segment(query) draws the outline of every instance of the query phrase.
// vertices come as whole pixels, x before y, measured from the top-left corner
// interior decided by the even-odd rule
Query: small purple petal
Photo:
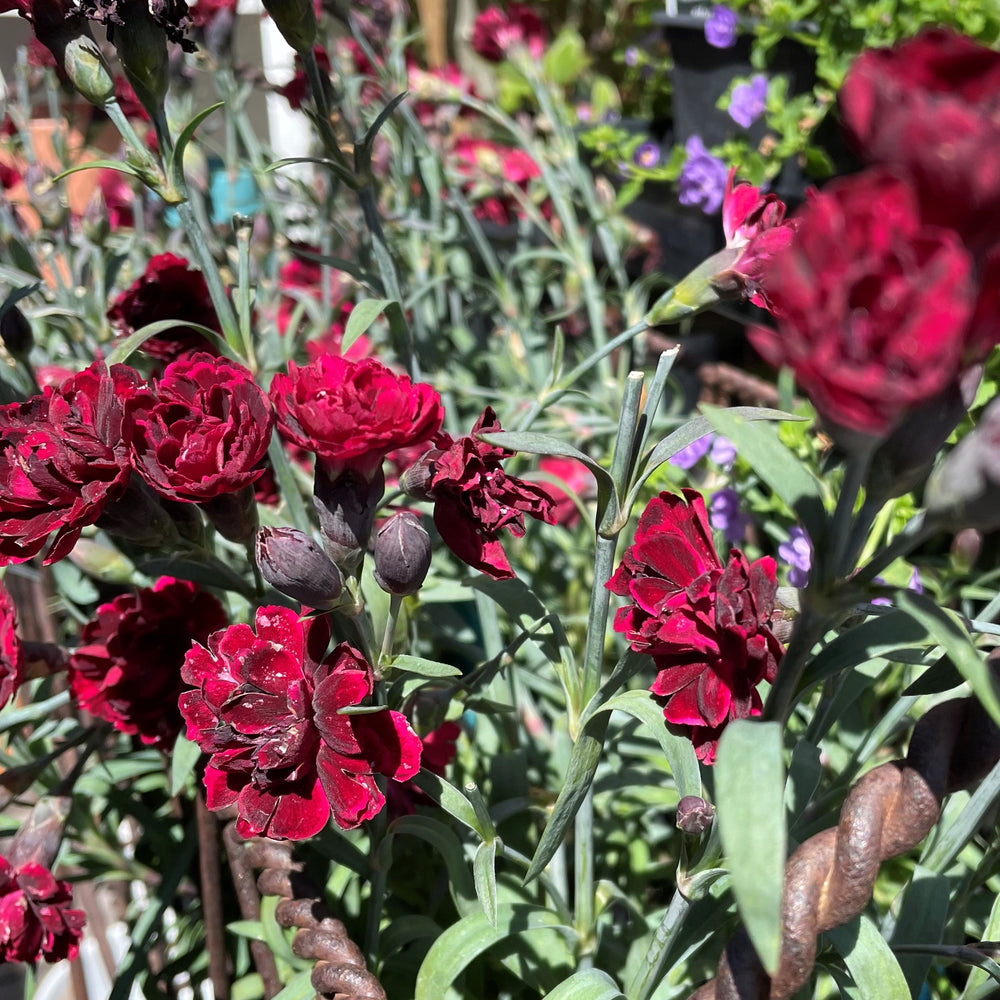
[[[669,464],[685,470],[692,468],[702,458],[707,454],[711,446],[712,435],[705,435],[677,453],[669,460]]]
[[[737,31],[737,17],[735,13],[724,5],[715,5],[704,27],[706,41],[712,46],[718,48],[729,48],[735,43]]]
[[[742,83],[733,88],[728,111],[731,118],[739,125],[744,128],[749,128],[765,111],[768,83],[767,77],[762,74],[757,74],[751,78],[750,83]]]
[[[661,154],[659,145],[652,141],[647,141],[638,146],[633,154],[633,161],[639,166],[648,169],[655,167],[659,163]]]
[[[710,522],[713,528],[722,532],[727,541],[731,544],[739,544],[743,539],[750,521],[750,517],[739,509],[739,498],[736,492],[729,488],[724,488],[715,493],[711,498],[709,506]]]
[[[728,172],[723,160],[709,154],[699,136],[693,135],[686,141],[685,148],[688,157],[678,180],[678,197],[681,204],[692,206],[700,206],[705,214],[714,214],[719,210],[722,204]]]
[[[711,460],[717,465],[724,469],[730,469],[735,461],[737,450],[735,445],[727,438],[721,435],[716,437],[712,444],[710,455]]]
[[[779,557],[790,565],[788,580],[791,586],[801,588],[807,585],[812,563],[813,552],[811,543],[805,531],[800,527],[796,526],[790,529],[788,540],[780,544],[778,550]]]

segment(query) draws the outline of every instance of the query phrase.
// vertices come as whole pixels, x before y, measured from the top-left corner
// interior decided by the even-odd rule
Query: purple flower
[[[803,528],[796,526],[790,529],[788,540],[780,544],[778,550],[779,557],[789,564],[788,582],[791,587],[802,588],[807,585],[812,562],[813,553],[811,541]]]
[[[679,468],[687,470],[693,467],[703,457],[707,454],[711,446],[713,435],[709,434],[702,437],[678,452],[669,460],[669,464]]]
[[[762,74],[756,74],[746,83],[739,84],[733,88],[728,112],[731,118],[739,125],[744,128],[749,128],[763,113],[765,109],[768,85],[767,77]]]
[[[638,146],[633,154],[633,161],[640,167],[649,169],[654,167],[659,163],[660,157],[660,147],[655,141],[646,141]]]
[[[721,208],[728,170],[722,160],[709,154],[699,136],[693,135],[686,142],[687,161],[682,169],[678,183],[680,204],[692,206],[700,206],[705,214],[714,214]]]
[[[731,544],[739,544],[743,539],[747,528],[750,522],[750,517],[739,509],[739,498],[736,492],[729,488],[724,488],[715,493],[711,498],[709,506],[710,522],[713,528],[722,532],[727,541]]]
[[[907,587],[908,590],[920,594],[924,592],[918,570],[914,566]],[[881,606],[892,606],[891,598],[879,596],[871,599],[870,604]],[[877,575],[872,582],[884,586],[889,585],[885,578]]]
[[[632,67],[636,66],[639,61],[639,50],[634,46],[629,46],[624,53],[624,61],[627,66]]]
[[[717,435],[711,445],[710,458],[719,467],[727,470],[731,468],[735,460],[737,453],[736,446],[727,437]]]
[[[909,590],[918,594],[923,594],[924,591],[918,570],[915,566],[912,571],[908,586]]]
[[[712,46],[718,48],[729,48],[735,43],[737,31],[737,17],[735,13],[724,5],[715,5],[705,24],[704,29],[706,41]]]

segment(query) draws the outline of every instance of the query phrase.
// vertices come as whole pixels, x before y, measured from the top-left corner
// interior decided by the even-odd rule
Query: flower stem
[[[377,664],[377,672],[381,674],[384,662],[391,657],[398,618],[402,603],[402,596],[391,594],[383,638]]]
[[[633,976],[625,991],[628,1000],[646,1000],[650,996],[658,981],[668,954],[683,924],[691,905],[677,887],[670,903],[661,921],[654,934],[642,963]]]
[[[762,718],[765,722],[775,720],[785,724],[790,716],[800,682],[814,645],[824,633],[829,623],[828,617],[809,605],[804,597],[801,615],[796,620],[790,640],[778,667],[777,674],[763,710]]]

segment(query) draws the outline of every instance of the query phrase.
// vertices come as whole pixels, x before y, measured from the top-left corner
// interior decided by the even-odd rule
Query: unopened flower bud
[[[952,561],[957,571],[962,572],[968,572],[976,562],[981,551],[983,540],[982,534],[974,528],[966,528],[956,534],[952,542],[950,553]]]
[[[23,181],[30,197],[30,205],[37,213],[44,227],[51,230],[56,230],[62,226],[68,214],[68,209],[62,198],[60,190],[52,182],[52,173],[39,163],[31,163],[24,170]]]
[[[113,76],[92,35],[86,18],[67,0],[35,0],[30,6],[30,17],[36,37],[52,54],[57,64],[82,96],[95,105],[102,106],[114,97]]]
[[[311,51],[315,43],[317,34],[317,23],[313,0],[262,0],[265,9],[271,17],[279,31],[291,47],[298,53],[303,54]]]
[[[987,531],[1000,527],[1000,505],[997,501],[997,491],[1000,486],[1000,400],[994,400],[985,410],[978,425],[966,435],[934,470],[928,481],[924,498],[929,518],[955,529],[966,527]]]
[[[200,506],[218,532],[227,540],[239,543],[247,543],[253,538],[258,526],[257,508],[253,486],[249,485],[233,493],[224,493],[205,501]]]
[[[682,797],[678,804],[676,818],[676,825],[682,832],[694,836],[699,836],[711,827],[715,814],[714,807],[699,796],[690,795]]]
[[[432,499],[430,487],[434,474],[436,460],[445,453],[440,449],[435,448],[429,450],[403,473],[399,480],[400,488],[409,496],[419,500],[428,500]]]
[[[0,317],[0,336],[7,351],[14,357],[23,358],[29,354],[34,344],[33,334],[30,322],[16,305],[11,305]]]
[[[340,571],[317,543],[301,530],[290,527],[263,527],[257,532],[255,550],[257,563],[265,580],[277,590],[310,608],[326,610],[334,606],[342,593],[343,583]]]
[[[403,596],[415,593],[422,585],[431,563],[431,543],[427,532],[416,515],[408,511],[402,511],[390,517],[377,534],[374,549],[374,577],[379,586],[390,594]]]
[[[5,850],[3,854],[14,868],[33,862],[47,868],[51,867],[57,856],[73,799],[68,796],[51,795],[40,800],[33,808],[27,819],[19,828]]]
[[[145,547],[161,548],[178,541],[178,534],[174,521],[164,509],[151,489],[134,474],[129,480],[124,493],[120,498],[106,505],[96,523],[98,527],[116,536]]]
[[[363,558],[373,526],[375,513],[384,491],[384,474],[380,468],[371,480],[351,469],[340,471],[332,480],[319,463],[315,474],[313,499],[324,538],[324,546],[332,559],[342,571],[352,571]]]
[[[162,115],[163,105],[169,84],[169,62],[166,33],[151,14],[146,0],[124,0],[119,5],[120,22],[114,24],[108,36],[113,42],[126,75],[142,105],[155,121]]]

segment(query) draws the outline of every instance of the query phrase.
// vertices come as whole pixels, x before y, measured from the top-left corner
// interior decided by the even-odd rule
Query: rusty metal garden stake
[[[695,992],[689,1000],[787,1000],[807,982],[815,962],[818,935],[843,924],[860,914],[870,899],[881,863],[912,849],[928,834],[938,819],[944,794],[977,783],[1000,758],[1000,732],[975,697],[949,701],[935,706],[915,726],[906,759],[886,763],[865,774],[851,790],[842,808],[838,825],[811,837],[796,850],[786,865],[782,909],[782,942],[779,965],[773,980],[766,975],[744,930],[728,943],[714,978]]]

